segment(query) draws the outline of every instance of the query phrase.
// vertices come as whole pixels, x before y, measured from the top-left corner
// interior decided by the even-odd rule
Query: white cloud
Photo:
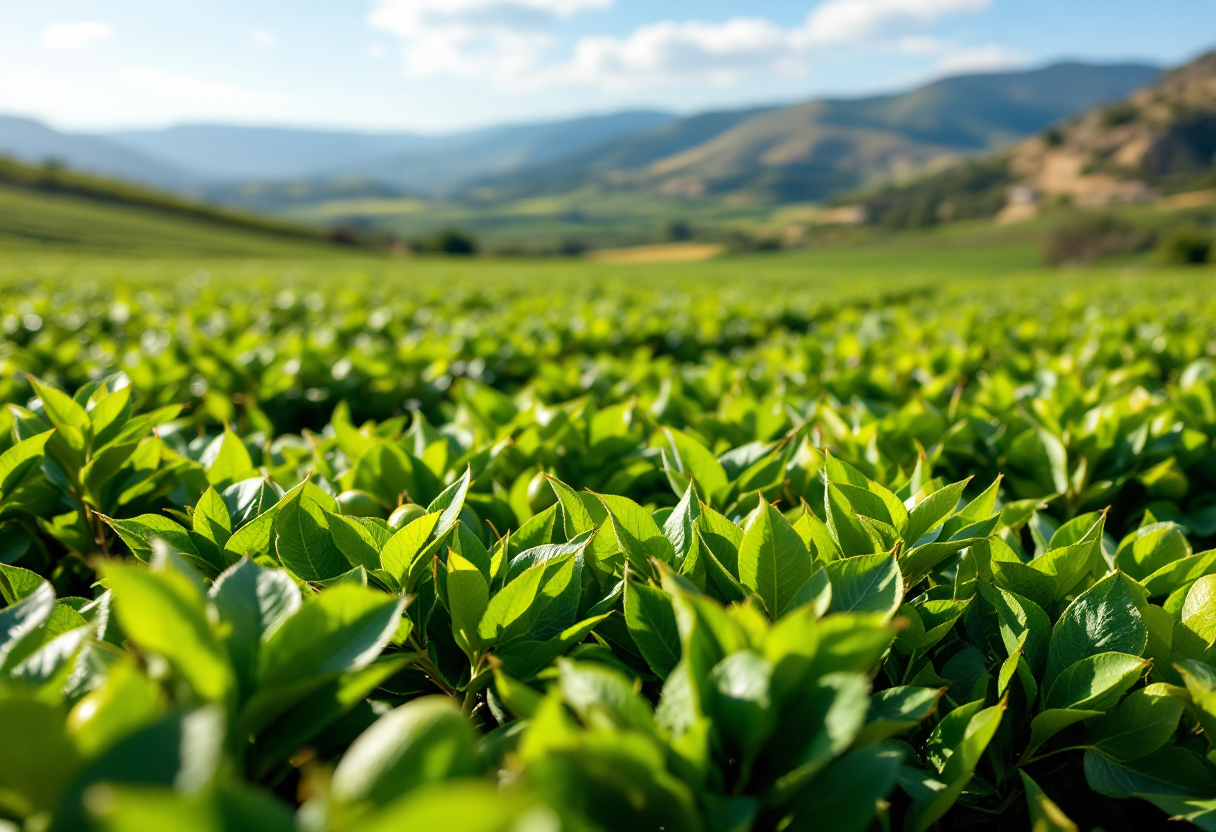
[[[725,86],[749,75],[789,75],[806,69],[821,50],[850,45],[872,45],[916,57],[939,57],[946,68],[987,60],[994,65],[1002,58],[989,50],[962,50],[955,44],[916,33],[944,17],[987,10],[993,0],[826,0],[813,8],[802,24],[787,27],[759,17],[739,17],[720,22],[662,20],[644,25],[624,36],[585,36],[576,41],[568,61],[554,60],[551,56],[558,42],[551,27],[558,20],[613,5],[614,0],[378,0],[369,18],[370,27],[398,39],[405,73],[412,77],[443,75],[480,79],[493,86],[531,89],[567,85],[590,85],[613,90],[684,80],[703,80]]]
[[[929,25],[945,16],[985,11],[992,0],[827,0],[812,11],[807,19],[806,34],[811,42],[819,44],[850,43],[900,34],[909,30]]]
[[[577,44],[571,65],[554,72],[554,77],[618,87],[689,77],[708,78],[715,84],[729,84],[743,74],[761,71],[789,71],[801,65],[805,54],[798,33],[757,18],[737,18],[720,23],[662,21],[639,28],[624,39],[601,37],[586,37]]]
[[[81,21],[55,24],[46,27],[42,33],[42,42],[46,47],[58,49],[76,49],[87,45],[91,43],[109,40],[113,35],[113,29],[109,24],[92,21]]]
[[[942,55],[957,47],[951,43],[934,37],[919,35],[909,35],[898,39],[894,44],[895,50],[901,54],[918,57]]]
[[[280,41],[278,34],[272,30],[264,29],[254,29],[247,33],[248,40],[257,47],[266,50],[271,50],[278,46]]]
[[[996,72],[1019,68],[1027,65],[1028,60],[1024,55],[995,44],[973,47],[961,48],[947,54],[937,63],[935,68],[938,73],[945,75],[954,75],[975,73]]]
[[[762,18],[737,18],[719,24],[665,21],[644,26],[622,39],[602,37],[584,38],[577,44],[572,65],[550,71],[547,76],[558,81],[592,83],[608,88],[620,88],[684,78],[706,78],[717,84],[731,84],[745,74],[788,74],[804,69],[820,50],[836,46],[885,42],[885,47],[915,57],[950,55],[959,49],[952,43],[911,33],[944,16],[984,10],[992,0],[829,0],[813,9],[802,25],[784,28]]]
[[[148,67],[134,66],[121,71],[121,78],[130,86],[145,92],[160,94],[179,100],[186,100],[213,105],[219,105],[234,112],[257,112],[259,108],[275,109],[282,103],[277,99],[254,91],[233,86],[223,82],[197,78],[192,76],[164,71]]]
[[[537,69],[544,54],[555,42],[547,29],[553,22],[582,12],[610,7],[614,0],[380,0],[368,19],[371,27],[396,37],[401,41],[404,70],[410,76],[447,75],[485,78],[502,81],[522,78]]]

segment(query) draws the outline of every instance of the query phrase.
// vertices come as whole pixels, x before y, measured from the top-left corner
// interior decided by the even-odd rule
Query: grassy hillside
[[[180,201],[138,188],[63,172],[32,168],[5,162],[0,163],[0,250],[8,253],[30,251],[47,253],[106,254],[138,256],[313,256],[338,250],[314,231],[292,227],[280,222],[242,216]]]
[[[1201,190],[1216,185],[1216,52],[1211,52],[1165,75],[1158,82],[1124,98],[1069,119],[997,155],[955,166],[901,185],[881,188],[863,199],[872,222],[893,227],[918,227],[951,220],[1004,215],[1009,219],[1023,218],[1061,204],[1094,208],[1149,201],[1173,193]],[[1020,186],[1018,204],[1010,205],[1011,187]]]
[[[713,194],[781,201],[817,199],[873,181],[969,153],[1012,143],[1065,117],[1118,98],[1158,77],[1158,69],[1140,65],[1096,66],[1066,63],[1029,71],[966,76],[943,79],[905,93],[848,100],[815,100],[787,107],[700,116],[598,147],[562,162],[485,184],[504,195],[549,192],[594,182],[660,193],[696,197]]]

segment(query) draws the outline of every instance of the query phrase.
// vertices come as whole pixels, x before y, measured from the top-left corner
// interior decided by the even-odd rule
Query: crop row
[[[1146,331],[1143,354],[1090,342],[1091,386],[1066,354],[1039,357],[1033,389],[988,357],[972,391],[955,380],[943,405],[929,387],[897,404],[821,392],[809,398],[733,376],[710,410],[681,374],[650,401],[637,392],[548,403],[531,382],[512,397],[468,378],[445,391],[445,421],[434,425],[420,412],[357,425],[341,406],[323,432],[282,436],[214,429],[199,414],[141,397],[124,376],[95,379],[71,395],[31,377],[33,399],[6,411],[0,480],[0,815],[29,828],[617,830],[929,829],[995,819],[1013,829],[1144,828],[1170,815],[1216,830],[1216,552],[1203,550],[1212,480],[1213,374],[1198,332],[1170,340],[1172,371]],[[684,368],[712,379],[713,361]],[[904,369],[856,366],[880,376]]]

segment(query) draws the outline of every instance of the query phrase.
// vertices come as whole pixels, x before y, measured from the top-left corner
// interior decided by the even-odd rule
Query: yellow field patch
[[[626,264],[670,263],[685,262],[699,262],[713,259],[726,252],[726,247],[719,244],[687,243],[673,243],[598,250],[589,253],[588,257],[596,262]]]

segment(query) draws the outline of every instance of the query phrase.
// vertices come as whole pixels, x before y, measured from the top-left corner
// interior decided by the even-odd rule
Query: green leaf
[[[1120,573],[1112,573],[1075,598],[1056,623],[1051,635],[1045,679],[1054,679],[1079,660],[1102,653],[1113,652],[1141,656],[1147,645],[1147,629],[1138,608],[1144,602],[1128,578]]]
[[[675,554],[671,543],[663,534],[648,512],[628,498],[595,494],[596,498],[602,503],[609,516],[612,528],[621,550],[634,570],[646,575],[652,574],[651,558],[670,565],[675,563]]]
[[[1188,592],[1182,610],[1181,617],[1182,623],[1209,645],[1216,641],[1216,575],[1210,575],[1196,580]]]
[[[554,478],[546,475],[546,479],[549,483],[561,506],[564,525],[565,537],[569,539],[595,528],[596,524],[578,494],[565,484]]]
[[[905,822],[907,828],[916,832],[924,832],[945,814],[958,799],[970,779],[999,726],[1004,712],[1004,703],[981,710],[983,702],[977,701],[956,709],[946,716],[933,731],[925,746],[925,755],[939,774],[926,789],[928,778],[900,775],[900,783],[911,790],[913,801]]]
[[[78,747],[86,756],[93,757],[111,747],[125,736],[155,722],[165,711],[165,697],[158,684],[143,673],[131,656],[112,663],[108,668],[104,685],[86,695],[74,710],[71,719],[73,734]]]
[[[842,556],[839,547],[834,538],[830,529],[803,502],[803,513],[793,525],[794,530],[798,533],[815,559],[824,562],[836,559]]]
[[[710,715],[714,718],[716,729],[730,748],[735,752],[745,766],[749,766],[764,744],[775,725],[776,714],[772,708],[769,694],[772,666],[758,651],[747,649],[729,653],[711,668],[708,681]]]
[[[324,732],[330,726],[361,704],[365,705],[369,695],[396,674],[404,669],[416,658],[416,653],[379,658],[365,668],[340,675],[317,688],[258,735],[250,767],[258,779],[270,773],[276,765],[286,761],[302,747]]]
[[[176,832],[292,832],[295,828],[291,812],[275,797],[245,786],[222,784],[203,794],[184,795],[164,786],[105,786],[103,793],[105,801],[93,801],[88,804],[93,822],[89,827],[110,832],[140,832],[151,829],[172,829]]]
[[[591,617],[573,624],[553,637],[546,639],[517,639],[496,650],[495,654],[507,672],[519,678],[530,681],[539,673],[545,670],[554,660],[585,640],[595,627],[609,617],[611,612]]]
[[[1216,790],[1212,778],[1199,758],[1182,748],[1168,747],[1131,761],[1117,762],[1093,751],[1086,751],[1084,758],[1084,766],[1087,782],[1094,791],[1107,797],[1118,799],[1144,795],[1204,798],[1211,797]]]
[[[88,435],[91,429],[89,417],[83,407],[66,394],[30,376],[29,381],[42,403],[43,411],[53,426],[59,429],[60,434],[72,448],[84,451],[84,437]]]
[[[961,531],[968,527],[988,519],[996,513],[996,502],[999,492],[1002,478],[999,474],[991,485],[956,514],[951,517],[943,524],[940,539],[949,540],[959,535]]]
[[[1045,709],[1057,709],[1103,711],[1115,704],[1121,696],[1135,684],[1149,663],[1137,656],[1118,652],[1105,652],[1083,658],[1068,667],[1054,679],[1049,672],[1046,678],[1049,682],[1043,702]]]
[[[379,570],[381,566],[381,550],[391,537],[389,530],[371,522],[364,522],[367,518],[354,517],[324,512],[324,518],[334,543],[352,568],[361,566],[370,571]]]
[[[519,819],[523,811],[520,799],[511,793],[501,791],[496,784],[477,780],[461,780],[421,787],[403,795],[383,810],[360,823],[360,832],[400,832],[407,829],[426,830],[442,830],[446,832],[506,832],[526,828],[526,820]]]
[[[107,787],[148,786],[172,787],[178,794],[195,795],[208,791],[214,785],[224,760],[226,726],[222,708],[215,704],[193,709],[178,708],[124,736],[111,747],[85,764],[67,790],[56,812],[55,822],[65,829],[89,828],[82,813],[98,808],[85,798],[91,786],[103,784]]]
[[[941,524],[954,512],[960,498],[970,479],[946,486],[932,493],[909,512],[906,525],[900,531],[905,544],[910,547],[916,544],[921,538]]]
[[[150,561],[153,552],[152,541],[159,538],[181,553],[202,559],[187,530],[173,520],[159,515],[146,514],[127,520],[116,520],[109,518],[103,518],[131,550],[132,554],[144,561]]]
[[[473,731],[467,720],[447,697],[434,696],[417,699],[399,707],[379,719],[350,745],[334,770],[331,795],[335,802],[348,805],[366,802],[382,808],[400,796],[421,786],[476,774],[479,769]]]
[[[1024,771],[1019,771],[1025,789],[1033,832],[1078,832],[1078,828],[1056,804],[1048,798],[1035,781]]]
[[[701,506],[694,488],[690,485],[677,505],[665,522],[663,532],[671,544],[677,561],[683,561],[695,543],[697,522],[701,515]]]
[[[756,592],[771,617],[775,619],[786,611],[813,571],[811,557],[801,538],[780,512],[767,502],[763,502],[745,530],[738,556],[740,583]]]
[[[55,595],[50,583],[43,581],[25,597],[15,604],[0,610],[0,672],[25,657],[29,650],[28,645],[39,629],[46,625],[56,607]]]
[[[22,817],[50,811],[55,808],[63,791],[74,775],[81,761],[72,737],[68,735],[64,718],[59,707],[30,698],[7,696],[0,698],[0,723],[5,727],[0,733],[0,784],[4,784],[0,804]]]
[[[234,681],[232,667],[222,641],[211,626],[206,597],[197,583],[176,569],[162,567],[155,570],[112,562],[105,565],[103,573],[114,596],[114,610],[126,636],[143,650],[163,657],[200,697],[212,701],[222,701],[230,692]]]
[[[301,591],[287,573],[276,569],[264,569],[247,559],[243,559],[219,576],[210,587],[209,595],[220,617],[230,627],[225,643],[231,660],[244,689],[251,689],[261,645],[286,621],[298,612],[302,604]]]
[[[470,657],[479,649],[478,626],[487,608],[489,600],[489,584],[479,567],[452,550],[447,557],[447,607],[451,615],[453,635],[457,643]]]
[[[633,729],[655,733],[654,717],[649,704],[636,690],[632,679],[615,670],[600,664],[559,659],[557,663],[558,682],[563,700],[585,723],[601,720],[605,716],[610,716],[618,727]]]
[[[335,578],[349,570],[351,565],[333,542],[323,508],[305,495],[302,489],[283,505],[275,521],[275,550],[282,564],[302,580],[315,582]]]
[[[835,832],[865,832],[874,821],[879,801],[885,798],[895,783],[903,757],[900,751],[877,746],[856,750],[843,757],[815,779],[793,807],[791,829],[816,828],[829,829]]]
[[[193,531],[210,541],[221,550],[226,546],[232,534],[232,523],[227,506],[214,487],[208,487],[194,508],[192,520]]]
[[[829,482],[825,491],[825,508],[827,519],[827,525],[844,556],[853,556],[871,554],[881,550],[880,542],[867,531],[866,527],[857,516],[851,504],[839,488]]]
[[[865,723],[855,741],[856,746],[872,745],[913,729],[930,716],[936,710],[942,691],[937,689],[914,686],[899,686],[876,692],[870,696]]]
[[[1093,571],[1101,557],[1100,548],[1100,538],[1081,542],[1059,549],[1050,550],[1029,562],[1029,566],[1055,578],[1055,598],[1060,599],[1070,594],[1082,578]]]
[[[1216,550],[1211,550],[1179,559],[1161,567],[1146,578],[1142,582],[1150,597],[1165,597],[1207,575],[1216,573]]]
[[[36,573],[23,568],[0,563],[0,595],[8,606],[12,606],[27,597],[46,581]]]
[[[649,666],[661,679],[665,679],[678,662],[681,654],[680,638],[670,597],[662,590],[632,581],[626,581],[624,596],[624,614],[629,633]]]
[[[18,489],[30,475],[37,471],[39,465],[45,454],[45,446],[53,435],[54,431],[47,431],[18,442],[0,454],[0,501]]]
[[[831,612],[880,613],[885,617],[891,617],[902,603],[904,590],[902,577],[894,555],[876,554],[842,558],[826,565],[832,588]]]
[[[339,674],[362,669],[373,661],[397,631],[405,601],[356,584],[339,584],[315,595],[265,639],[259,651],[255,694],[246,707],[243,719],[250,733],[255,733],[316,688]]]
[[[440,514],[427,514],[417,518],[398,531],[384,544],[379,556],[384,570],[396,579],[400,586],[405,586],[408,578],[415,570],[415,565],[423,552],[428,550],[431,544],[436,538],[433,534],[437,528]]]
[[[696,440],[675,428],[665,427],[661,430],[668,441],[677,469],[686,476],[692,478],[703,490],[707,500],[727,487],[729,480],[723,467],[709,450]]]
[[[214,486],[221,489],[252,476],[256,473],[250,456],[244,444],[237,435],[225,426],[224,433],[211,442],[205,450],[200,460],[207,473],[207,480]]]
[[[433,533],[434,538],[440,538],[453,528],[459,519],[464,506],[465,500],[471,481],[471,470],[466,468],[465,472],[460,478],[441,493],[427,508],[427,513],[441,513]]]
[[[984,600],[996,610],[1000,635],[1008,656],[1012,656],[1019,648],[1033,672],[1037,670],[1046,658],[1050,639],[1050,621],[1046,613],[1031,601],[1004,590],[981,582],[979,588]]]
[[[1168,685],[1154,684],[1129,694],[1119,705],[1093,724],[1086,745],[1111,760],[1124,761],[1137,759],[1157,750],[1168,742],[1176,730],[1185,706],[1184,701],[1171,693]]]
[[[501,645],[528,635],[543,611],[557,592],[564,590],[569,581],[574,555],[565,555],[529,568],[512,580],[490,600],[478,629],[478,636],[484,643]]]
[[[702,542],[706,544],[707,549],[736,582],[739,578],[738,563],[738,555],[743,539],[743,531],[726,517],[704,506],[698,525]]]

